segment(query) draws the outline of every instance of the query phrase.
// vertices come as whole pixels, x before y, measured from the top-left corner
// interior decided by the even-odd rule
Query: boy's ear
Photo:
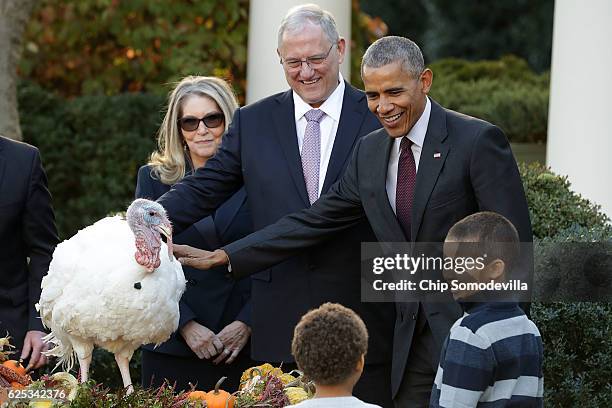
[[[364,368],[365,362],[365,356],[362,354],[360,358],[357,363],[356,370],[357,371],[361,373],[361,371],[362,373]]]
[[[500,259],[496,259],[488,264],[484,272],[488,280],[499,280],[503,278],[505,270],[505,262]]]

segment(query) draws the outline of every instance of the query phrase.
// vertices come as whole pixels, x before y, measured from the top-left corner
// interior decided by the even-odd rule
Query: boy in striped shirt
[[[464,314],[452,327],[443,347],[430,402],[430,407],[491,407],[543,407],[543,348],[539,330],[512,299],[499,292],[479,291],[472,286],[470,290],[461,288],[453,290],[453,296],[463,308]],[[460,221],[450,229],[444,244],[444,256],[456,259],[487,254],[480,267],[466,268],[461,274],[456,270],[444,270],[444,277],[449,282],[454,279],[464,283],[503,282],[519,259],[519,239],[516,229],[509,220],[494,212],[480,212],[469,216]]]

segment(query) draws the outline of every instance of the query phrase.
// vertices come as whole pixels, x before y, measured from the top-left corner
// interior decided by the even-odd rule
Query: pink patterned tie
[[[309,199],[311,204],[318,199],[319,183],[319,173],[321,149],[320,121],[324,117],[325,113],[321,110],[317,109],[312,109],[304,114],[307,121],[301,155],[303,172]]]
[[[411,214],[414,194],[414,190],[416,182],[416,166],[413,154],[411,148],[412,142],[407,137],[403,137],[400,143],[400,154],[398,166],[396,193],[396,215],[409,242],[411,239]]]

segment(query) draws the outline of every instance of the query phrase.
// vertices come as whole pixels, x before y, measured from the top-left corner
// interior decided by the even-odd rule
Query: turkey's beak
[[[168,223],[170,222],[159,225],[157,227],[160,233],[166,237],[167,241],[166,243],[168,248],[168,255],[169,259],[173,260],[172,241],[172,227],[170,223]]]

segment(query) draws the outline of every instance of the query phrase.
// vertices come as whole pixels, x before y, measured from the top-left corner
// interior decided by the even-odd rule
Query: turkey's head
[[[136,199],[128,208],[126,216],[128,224],[133,232],[135,237],[136,250],[135,257],[136,262],[146,268],[148,272],[153,272],[160,264],[161,234],[167,238],[168,254],[169,258],[172,259],[172,227],[167,217],[165,209],[157,202],[144,199]]]

